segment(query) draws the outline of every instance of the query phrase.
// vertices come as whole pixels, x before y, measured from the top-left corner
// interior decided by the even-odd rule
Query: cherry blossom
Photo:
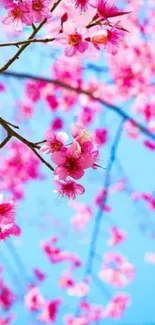
[[[15,2],[10,2],[7,4],[5,8],[9,10],[8,14],[7,14],[3,17],[2,22],[5,24],[10,24],[18,31],[20,31],[22,28],[22,24],[30,25],[32,24],[32,20],[30,14],[29,8],[27,4],[27,3],[18,1],[17,3]]]
[[[69,181],[64,182],[64,183],[57,181],[55,181],[56,187],[57,185],[57,190],[54,190],[55,192],[59,194],[63,197],[66,197],[70,199],[71,199],[75,200],[77,195],[81,195],[85,192],[85,188],[81,185],[76,183],[76,182],[67,180]]]
[[[28,292],[25,296],[25,303],[26,307],[32,311],[35,311],[40,310],[41,307],[45,304],[45,300],[41,294],[39,288],[35,287],[31,286]]]
[[[105,306],[104,313],[105,317],[117,319],[121,318],[126,308],[130,305],[131,301],[130,296],[126,293],[121,292],[114,295],[109,303]]]
[[[3,195],[1,195],[0,198],[0,240],[3,240],[12,235],[17,236],[19,236],[21,232],[20,228],[16,225],[14,221],[15,215],[15,207],[13,201],[4,202],[3,199]]]
[[[126,232],[120,229],[119,230],[116,226],[112,226],[114,227],[111,227],[110,232],[111,230],[111,237],[108,241],[108,245],[110,246],[114,246],[121,243],[125,240],[126,240],[127,234],[126,236]]]
[[[71,24],[66,27],[66,23],[64,26],[63,33],[58,35],[56,38],[58,42],[59,42],[65,45],[65,55],[69,57],[71,57],[77,53],[77,52],[82,54],[83,53],[87,50],[89,45],[87,41],[85,40],[86,32],[84,29],[78,29],[80,28],[75,29]]]
[[[50,10],[51,0],[33,0],[31,1],[27,0],[27,2],[30,12],[30,14],[32,18],[32,22],[35,23],[40,22],[45,18],[49,18],[51,15]]]
[[[5,282],[0,280],[0,305],[2,309],[6,311],[10,309],[15,302],[16,302],[17,298],[13,291],[4,283]]]
[[[69,287],[67,291],[69,295],[77,297],[83,297],[87,295],[89,291],[89,288],[88,284],[87,284],[83,282],[79,282],[81,283],[76,283],[75,285],[73,284],[70,288]]]
[[[128,261],[125,257],[118,253],[110,252],[106,252],[108,253],[104,254],[103,264],[99,273],[99,277],[104,281],[113,285],[114,286],[119,287],[123,287],[127,285],[132,281],[133,281],[135,273],[135,269],[133,265],[130,263]]]
[[[54,152],[61,151],[65,142],[68,140],[68,135],[64,132],[59,132],[56,134],[49,132],[46,137],[46,144],[42,146],[40,150],[45,153],[52,153]]]
[[[56,300],[51,300],[51,301],[47,303],[42,311],[42,312],[39,316],[39,320],[43,322],[48,323],[55,322],[59,307],[62,302],[62,300],[60,299],[54,299]]]

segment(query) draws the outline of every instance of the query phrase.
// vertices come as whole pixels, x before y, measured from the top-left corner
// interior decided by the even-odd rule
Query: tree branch
[[[106,170],[107,170],[105,177],[104,183],[103,187],[106,193],[102,202],[103,206],[106,204],[108,197],[108,192],[110,184],[110,179],[112,167],[115,160],[118,147],[120,139],[122,134],[123,129],[124,117],[119,126],[112,145],[110,155],[107,166]],[[85,277],[91,274],[92,272],[93,263],[96,249],[97,240],[100,227],[102,219],[103,213],[103,209],[98,208],[100,209],[99,210],[95,218],[95,222],[93,230],[92,237],[89,250],[88,259],[86,263]]]
[[[4,147],[10,140],[11,139],[11,135],[8,134],[6,138],[4,139],[0,145],[0,149]]]
[[[25,73],[11,72],[7,71],[2,73],[3,76],[14,77],[20,79],[31,79],[39,82],[41,81],[53,84],[62,88],[67,89],[71,91],[73,91],[79,94],[82,94],[86,95],[93,100],[98,102],[117,114],[126,120],[129,121],[136,127],[144,134],[148,137],[155,141],[155,135],[148,130],[144,125],[137,121],[128,114],[121,109],[121,108],[107,102],[108,101],[103,100],[99,97],[95,96],[89,91],[82,88],[72,86],[61,81],[54,79],[46,78],[33,75]]]
[[[8,66],[11,66],[13,62],[17,60],[24,50],[28,47],[30,43],[29,42],[27,43],[22,46],[21,47],[11,59],[6,63],[4,65],[0,70],[0,74],[1,73],[5,71],[10,67]],[[39,25],[39,26],[34,29],[32,33],[28,39],[28,41],[31,41],[37,34],[40,30],[45,24],[47,21],[47,19],[44,19]],[[56,3],[55,2],[52,8],[51,11],[51,14],[59,4],[61,1],[62,0],[58,0]]]
[[[9,142],[12,137],[14,137],[18,139],[19,141],[23,143],[33,151],[34,153],[41,161],[47,167],[48,167],[53,173],[54,169],[37,151],[36,148],[40,149],[39,148],[35,143],[31,142],[23,137],[11,128],[9,124],[13,125],[11,123],[7,122],[3,119],[0,116],[0,125],[6,130],[7,134],[7,136],[5,140],[0,144],[0,148],[4,147],[5,146],[7,142]]]
[[[0,47],[4,47],[13,46],[19,47],[19,45],[28,44],[28,45],[32,43],[45,43],[52,42],[56,39],[54,38],[47,38],[43,39],[30,39],[22,41],[13,42],[7,43],[0,43]]]

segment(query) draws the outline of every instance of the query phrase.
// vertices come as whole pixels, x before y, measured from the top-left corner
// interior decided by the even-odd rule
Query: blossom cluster
[[[59,44],[65,46],[65,55],[69,57],[78,54],[82,54],[91,48],[98,50],[105,48],[113,54],[117,54],[118,47],[122,40],[126,29],[120,25],[120,20],[113,22],[113,19],[129,13],[118,9],[115,5],[109,4],[106,0],[86,1],[77,0],[77,1],[68,0],[68,4],[61,2],[59,8],[59,13],[57,13],[56,20],[52,15],[52,11],[51,6],[54,5],[54,1],[48,0],[26,0],[22,1],[18,0],[9,1],[5,7],[8,12],[1,21],[5,24],[10,24],[17,30],[21,30],[23,25],[30,26],[35,23],[39,23],[46,19],[51,18],[52,27],[55,32],[54,37],[51,41],[55,41]],[[88,13],[90,20],[86,25],[85,23],[80,27],[78,22],[74,18],[74,12],[78,11],[79,8],[80,10],[84,21],[85,14]],[[112,22],[108,20],[112,18]],[[72,10],[69,8],[72,7]]]
[[[51,159],[56,165],[54,172],[57,189],[56,191],[61,195],[73,199],[75,199],[78,194],[82,195],[85,191],[85,188],[81,185],[75,182],[74,180],[78,180],[83,177],[86,169],[91,168],[97,168],[98,164],[97,163],[99,156],[99,151],[94,143],[92,134],[85,129],[79,125],[72,125],[71,128],[73,139],[72,144],[65,145],[65,141],[67,141],[68,137],[66,133],[62,132],[54,133],[48,133],[46,140],[47,143],[41,147],[41,151],[45,153],[51,153]]]
[[[40,162],[30,150],[23,143],[15,141],[11,141],[13,142],[9,145],[9,153],[8,156],[0,155],[1,161],[0,171],[1,175],[0,184],[0,190],[5,191],[9,190],[11,193],[13,198],[17,200],[22,199],[24,195],[24,184],[33,179],[41,179],[42,176],[39,171]]]
[[[3,17],[2,22],[5,24],[12,24],[13,27],[17,30],[21,30],[22,26],[22,24],[24,24],[28,26],[32,25],[33,23],[37,23],[41,22],[44,18],[49,18],[51,15],[50,10],[51,0],[34,0],[20,1],[16,0],[18,1],[10,1],[6,4],[5,8],[8,10],[8,13]]]
[[[38,312],[38,320],[40,320],[42,322],[48,323],[53,322],[57,319],[56,318],[59,306],[61,303],[62,302],[61,299],[55,299],[48,301],[45,299],[41,293],[39,288],[33,285],[29,287],[29,289],[25,295],[25,305],[28,310],[32,312]]]
[[[134,266],[130,263],[129,263],[127,259],[119,253],[115,252],[107,252],[104,256],[103,263],[101,269],[99,273],[99,277],[104,281],[108,283],[110,283],[114,286],[119,287],[123,287],[132,282],[134,278],[135,270]]]

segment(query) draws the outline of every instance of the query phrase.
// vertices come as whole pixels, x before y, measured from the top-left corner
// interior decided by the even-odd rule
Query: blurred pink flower
[[[18,236],[20,235],[21,231],[19,227],[19,226],[16,225],[14,221],[15,214],[15,210],[14,203],[11,201],[5,203],[4,201],[3,203],[3,195],[0,195],[0,240],[3,240],[11,235]]]
[[[33,311],[37,311],[45,304],[45,300],[41,294],[39,288],[37,287],[33,287],[32,285],[29,290],[27,294],[26,294],[24,298],[26,307],[30,310]]]
[[[125,240],[127,236],[125,232],[126,231],[124,231],[120,229],[115,226],[114,226],[110,228],[111,233],[111,237],[108,241],[108,245],[110,246],[114,246],[121,243]]]
[[[57,190],[53,190],[57,193],[64,197],[75,200],[77,195],[81,195],[85,192],[85,188],[81,185],[76,183],[75,182],[70,180],[71,181],[65,181],[64,183],[57,181],[55,181],[56,187],[57,185]]]
[[[117,293],[105,307],[104,312],[105,317],[110,318],[115,318],[113,319],[121,318],[123,315],[123,313],[128,306],[130,305],[131,301],[130,296],[126,293],[120,292],[122,293]]]
[[[43,322],[49,323],[54,322],[56,321],[56,317],[58,312],[58,309],[60,305],[62,302],[62,300],[60,299],[54,299],[56,300],[52,300],[46,304],[42,312],[39,316],[39,320]]]

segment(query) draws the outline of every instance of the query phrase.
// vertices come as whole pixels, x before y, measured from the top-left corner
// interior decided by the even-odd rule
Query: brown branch
[[[0,148],[4,147],[10,140],[13,137],[17,138],[19,141],[23,143],[33,151],[36,156],[40,159],[42,163],[46,165],[50,170],[54,171],[54,168],[37,152],[36,148],[39,148],[35,143],[31,142],[23,137],[11,128],[10,125],[12,125],[11,123],[7,122],[2,118],[0,116],[0,125],[5,129],[7,133],[7,137],[4,140],[0,145]]]
[[[116,106],[116,105],[111,104],[97,96],[93,95],[93,93],[88,90],[86,90],[82,88],[72,86],[61,81],[54,79],[46,78],[33,75],[25,73],[9,72],[8,71],[1,74],[4,76],[13,77],[20,79],[31,79],[39,82],[41,81],[53,84],[62,88],[70,90],[75,92],[78,94],[82,94],[86,95],[93,100],[96,101],[102,105],[104,105],[108,109],[114,112],[125,119],[125,120],[129,121],[136,127],[144,134],[150,138],[155,141],[155,135],[148,130],[144,125],[137,121],[132,117],[121,109],[121,108]]]
[[[11,139],[11,135],[8,134],[6,138],[4,139],[0,145],[0,149],[4,147],[10,140]]]
[[[19,45],[28,44],[28,45],[32,43],[45,43],[52,42],[56,39],[54,38],[46,38],[44,39],[32,39],[21,41],[6,43],[0,43],[0,47],[4,47],[13,46],[19,47]]]
[[[11,66],[13,62],[17,60],[23,51],[28,47],[30,43],[27,43],[22,46],[21,47],[16,53],[16,54],[12,56],[12,58],[8,60],[8,62],[4,64],[4,66],[0,69],[0,73],[4,72],[5,71],[10,67],[8,66]],[[45,24],[47,21],[47,19],[44,19],[39,25],[39,26],[34,29],[32,33],[28,39],[29,40],[35,39],[34,38],[40,30]],[[56,3],[55,2],[52,8],[51,11],[51,14],[59,4],[61,1],[62,0],[58,0]]]

